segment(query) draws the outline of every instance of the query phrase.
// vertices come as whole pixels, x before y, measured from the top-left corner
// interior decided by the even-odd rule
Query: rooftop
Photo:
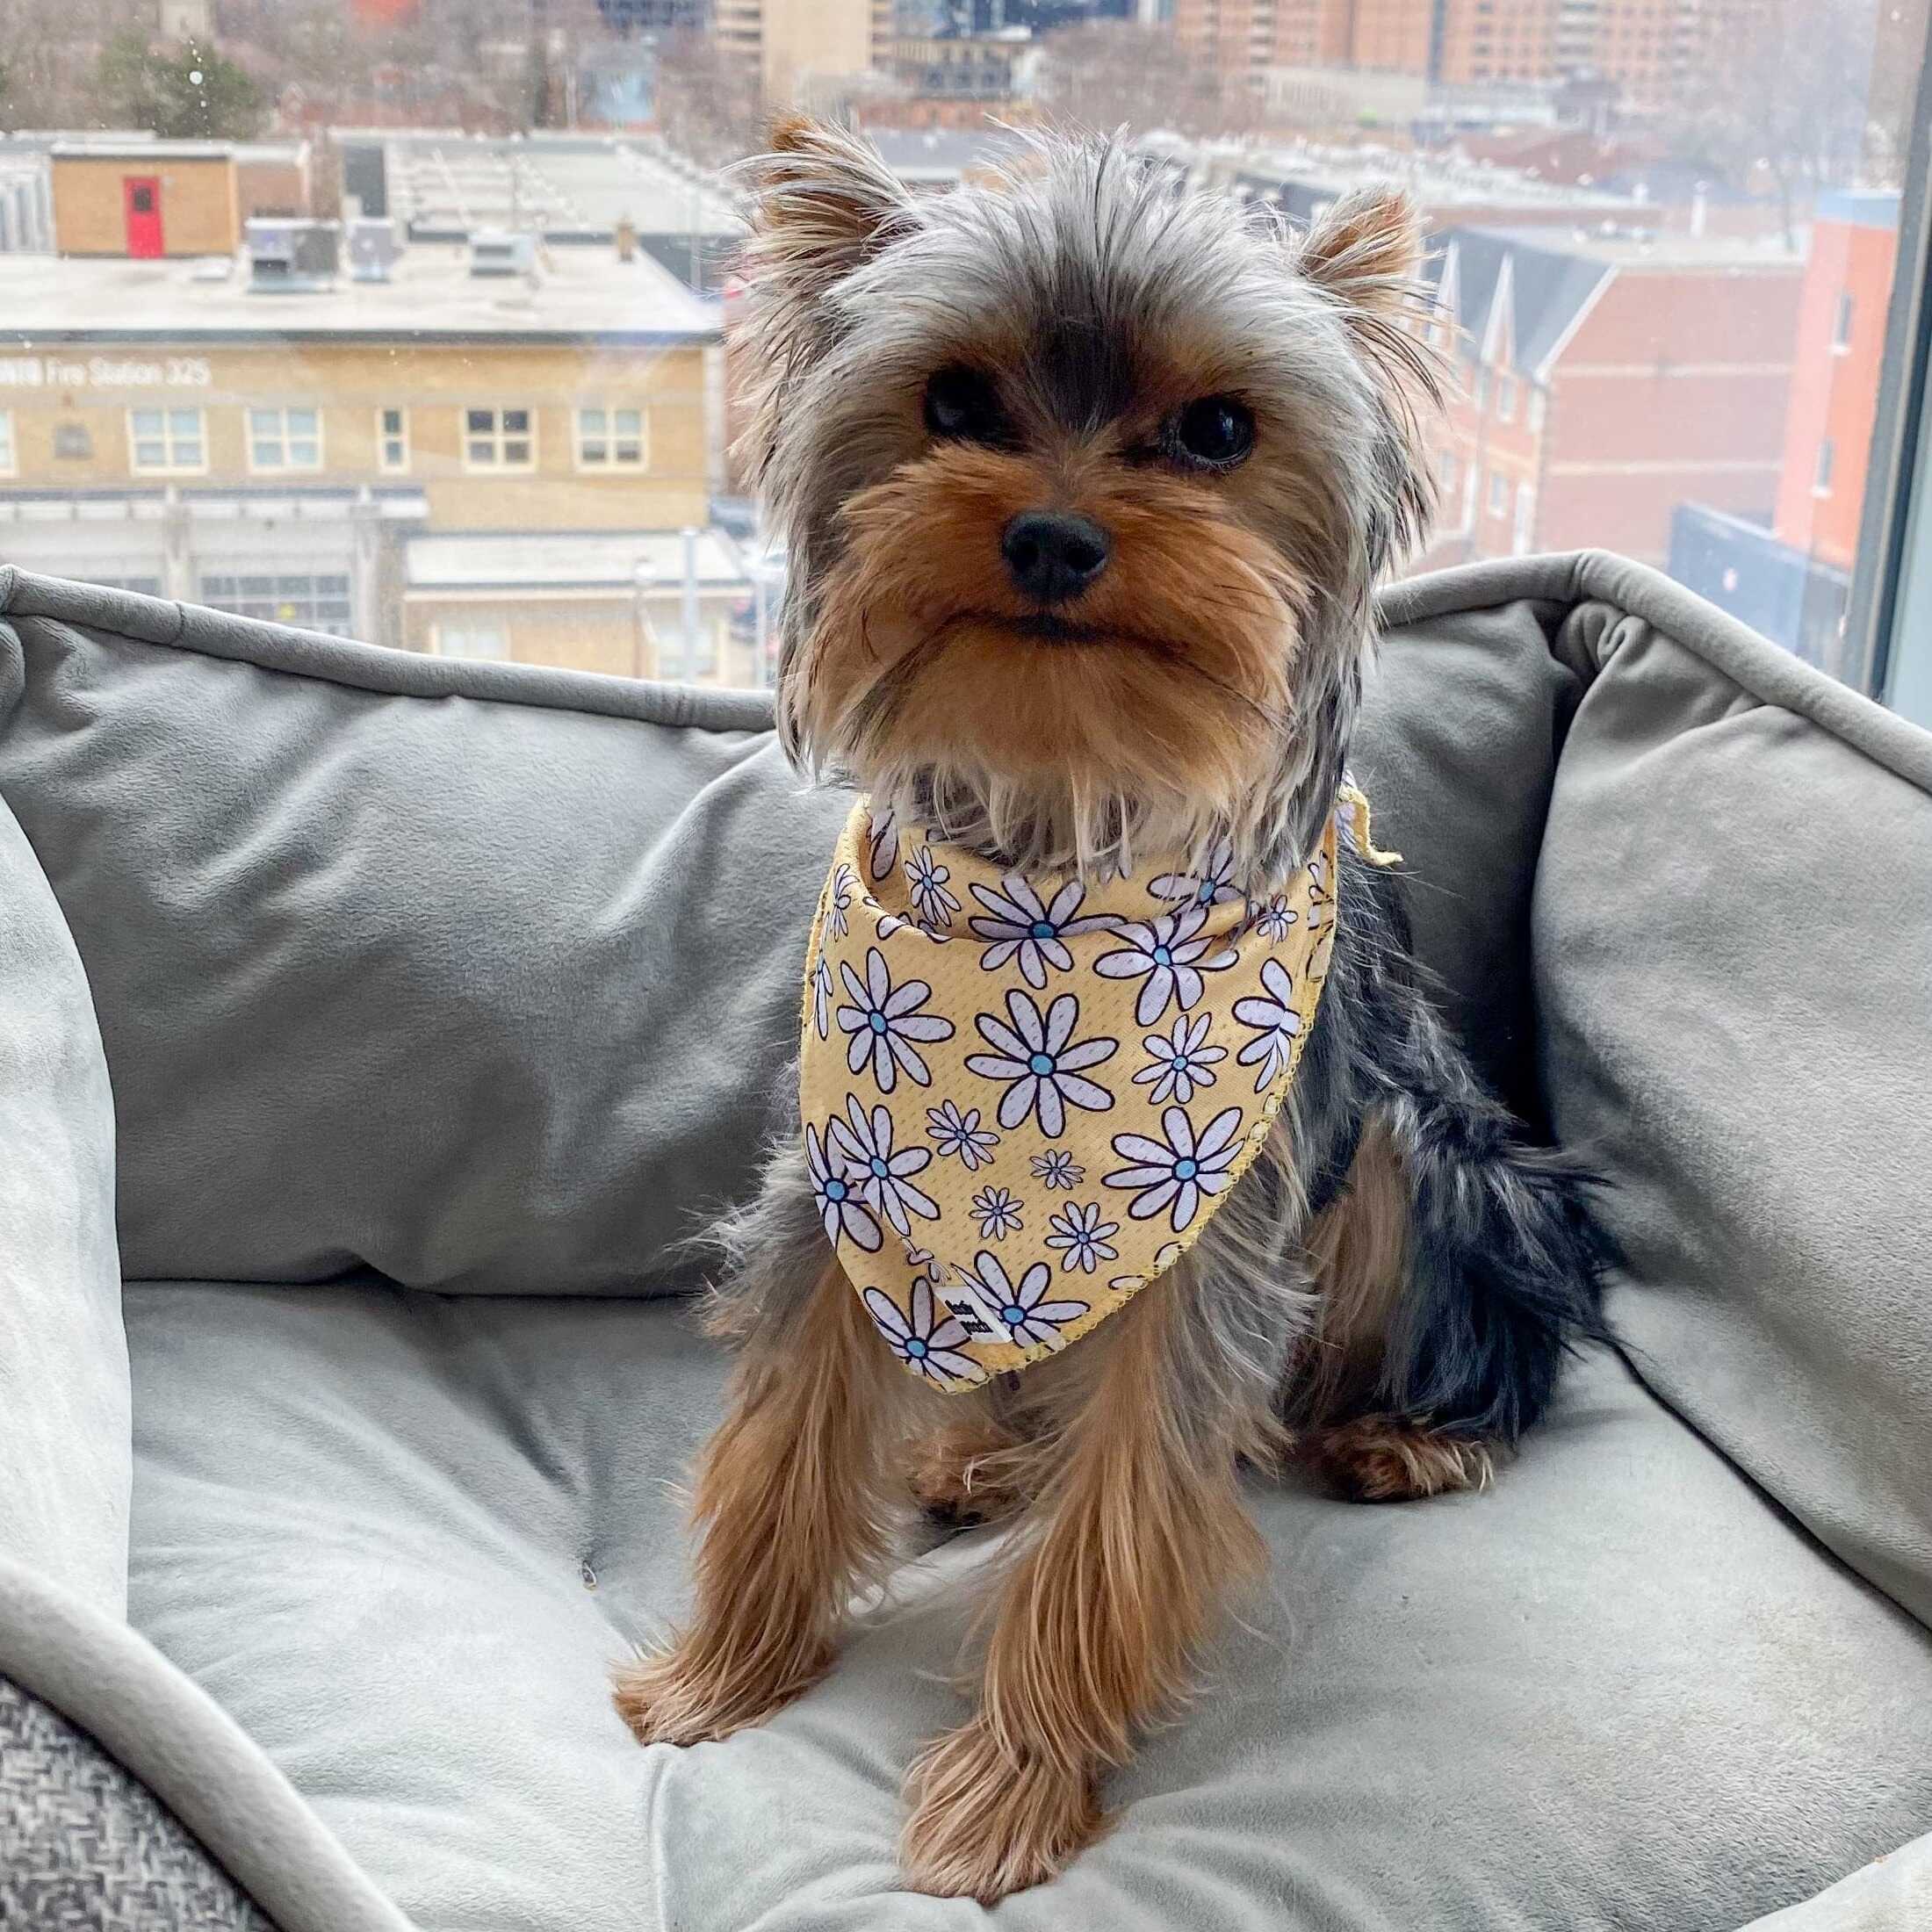
[[[545,534],[420,536],[409,539],[407,555],[407,587],[415,594],[515,588],[636,589],[641,569],[645,589],[653,595],[678,595],[684,579],[684,544],[680,531],[647,530],[634,532],[564,532]],[[714,529],[698,532],[694,556],[696,580],[701,588],[739,588],[751,581],[746,565],[729,539]]]
[[[516,139],[436,132],[378,132],[338,133],[342,147],[379,146],[384,151],[389,214],[415,235],[452,240],[481,228],[532,229],[552,234],[609,236],[626,219],[642,234],[736,234],[743,228],[733,203],[711,177],[647,137],[554,136]]]
[[[0,253],[0,351],[61,342],[246,341],[250,339],[504,342],[566,340],[650,343],[716,341],[721,326],[717,306],[694,296],[645,256],[624,264],[604,250],[548,249],[536,278],[472,278],[463,246],[410,247],[396,260],[388,283],[358,283],[343,273],[331,288],[313,292],[252,291],[246,262],[225,257],[156,261]]]
[[[1568,228],[1559,226],[1522,227],[1486,224],[1458,231],[1491,236],[1516,249],[1538,251],[1613,267],[1622,272],[1680,272],[1691,270],[1753,270],[1795,273],[1803,269],[1806,249],[1788,249],[1780,235],[1695,234],[1669,230],[1633,230],[1616,224]]]

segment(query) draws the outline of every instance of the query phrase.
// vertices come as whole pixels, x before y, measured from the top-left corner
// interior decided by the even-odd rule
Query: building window
[[[1489,373],[1488,365],[1479,365],[1474,383],[1473,398],[1475,409],[1479,415],[1487,408],[1489,387]]]
[[[129,411],[131,469],[141,474],[200,473],[206,469],[206,446],[203,411],[198,408],[136,408]]]
[[[1831,494],[1835,453],[1835,441],[1827,436],[1820,441],[1814,471],[1813,494],[1825,497]]]
[[[1457,479],[1458,467],[1456,455],[1449,450],[1440,452],[1438,462],[1438,475],[1440,489],[1445,496],[1453,491]]]
[[[319,413],[314,407],[294,408],[251,408],[247,412],[250,470],[255,472],[314,471],[321,467],[321,431]]]
[[[386,407],[377,410],[378,468],[385,473],[407,472],[410,464],[407,411],[400,407]]]
[[[1836,354],[1847,354],[1850,350],[1856,308],[1855,299],[1849,292],[1842,292],[1839,295],[1831,347]]]
[[[1532,432],[1539,434],[1544,427],[1546,415],[1546,392],[1539,386],[1532,386],[1530,391],[1527,411],[1528,426]]]
[[[1496,414],[1499,421],[1506,422],[1515,420],[1517,402],[1517,385],[1513,377],[1506,374],[1498,378],[1496,398]]]
[[[11,411],[0,410],[0,475],[10,476],[16,472],[17,456],[12,415]]]
[[[533,467],[535,445],[532,414],[528,408],[471,407],[465,411],[465,453],[466,467],[472,470],[528,470]]]
[[[1501,516],[1505,514],[1508,506],[1509,488],[1507,479],[1499,472],[1492,471],[1489,475],[1488,508],[1491,516]]]
[[[91,458],[94,451],[90,430],[85,423],[68,422],[56,425],[53,441],[53,455],[59,460],[84,460]]]
[[[1530,548],[1534,528],[1535,494],[1532,486],[1525,481],[1517,485],[1512,545],[1512,553],[1520,556],[1527,553]]]
[[[494,618],[480,618],[436,623],[432,631],[432,648],[437,655],[501,660],[508,658],[508,640],[503,624]]]
[[[345,574],[203,575],[198,597],[205,604],[235,615],[309,629],[342,637],[352,635],[350,577]]]
[[[645,462],[646,443],[644,413],[638,408],[607,408],[600,407],[580,408],[577,413],[578,460],[580,468],[641,468]]]

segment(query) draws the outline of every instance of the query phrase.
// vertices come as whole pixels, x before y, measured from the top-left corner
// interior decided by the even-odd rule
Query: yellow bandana
[[[1029,880],[856,805],[841,834],[819,903],[807,958],[799,1097],[806,1152],[822,1224],[875,1324],[907,1368],[942,1389],[966,1388],[1061,1351],[1185,1254],[1259,1150],[1288,1089],[1314,1019],[1332,948],[1337,820],[1371,856],[1366,800],[1344,786],[1316,854],[1279,892],[1255,905],[1233,885],[1225,849],[1200,870],[1118,878],[1103,884]]]

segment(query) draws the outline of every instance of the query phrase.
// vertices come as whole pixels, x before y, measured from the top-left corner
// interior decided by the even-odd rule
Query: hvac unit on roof
[[[537,261],[537,237],[531,234],[494,229],[477,229],[472,235],[469,273],[473,277],[509,277],[534,275]]]
[[[390,281],[392,266],[403,250],[396,223],[392,219],[358,216],[347,222],[347,245],[351,278],[357,282],[372,283]]]
[[[249,286],[251,292],[324,292],[334,285],[339,263],[340,229],[337,223],[302,219],[257,217],[247,220],[245,246],[250,266]]]

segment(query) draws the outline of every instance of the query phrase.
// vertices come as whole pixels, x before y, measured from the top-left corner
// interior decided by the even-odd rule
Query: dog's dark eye
[[[1177,455],[1184,461],[1200,467],[1225,469],[1238,464],[1251,451],[1256,438],[1253,414],[1235,397],[1217,395],[1194,400],[1181,410],[1171,424],[1171,439]]]
[[[929,432],[937,437],[980,443],[998,443],[1004,434],[1004,418],[992,384],[977,371],[963,367],[949,367],[935,372],[927,384],[924,406],[925,421]]]

